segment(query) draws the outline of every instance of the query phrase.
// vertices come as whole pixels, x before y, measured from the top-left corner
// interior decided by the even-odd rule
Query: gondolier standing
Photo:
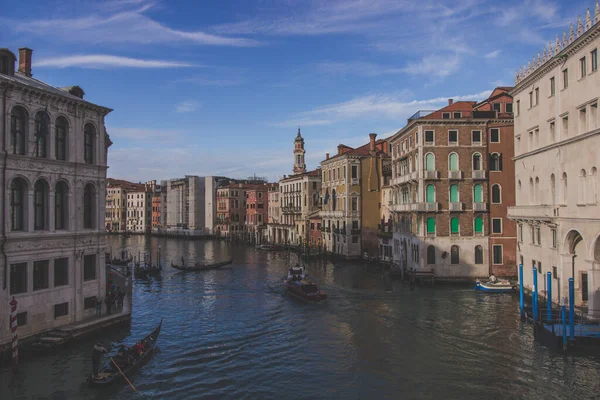
[[[97,377],[101,359],[103,354],[107,353],[106,349],[101,343],[97,343],[93,348],[92,362],[93,372],[93,377]]]

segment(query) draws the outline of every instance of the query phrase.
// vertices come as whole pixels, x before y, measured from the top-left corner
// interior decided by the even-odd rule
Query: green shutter
[[[435,201],[435,189],[433,185],[428,185],[426,188],[426,202],[430,203]]]
[[[433,218],[428,218],[427,223],[427,233],[435,233],[435,219]]]
[[[459,219],[457,218],[451,218],[451,233],[459,233]]]
[[[434,155],[430,153],[426,155],[426,169],[427,171],[431,171],[435,170],[435,164]]]
[[[458,158],[456,153],[452,153],[449,157],[449,170],[453,171],[457,171],[458,169]]]
[[[481,202],[483,201],[482,190],[482,186],[478,184],[474,186],[473,193],[473,201],[476,202]]]
[[[450,186],[450,202],[458,202],[458,185],[454,184]]]
[[[481,217],[476,217],[478,218],[475,218],[474,226],[476,234],[477,233],[482,233],[483,231],[483,221]]]

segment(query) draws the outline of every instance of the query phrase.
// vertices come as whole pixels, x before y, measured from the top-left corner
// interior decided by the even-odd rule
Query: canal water
[[[411,291],[406,284],[384,280],[380,269],[350,262],[309,264],[308,273],[329,293],[328,303],[318,305],[304,304],[286,295],[281,284],[293,255],[258,251],[245,245],[236,247],[220,241],[196,241],[135,237],[127,239],[112,237],[108,241],[116,255],[124,247],[135,253],[149,249],[156,257],[160,247],[163,263],[181,260],[221,260],[233,256],[233,264],[221,270],[185,274],[166,266],[161,278],[135,281],[132,297],[133,311],[131,327],[107,334],[104,343],[131,343],[147,334],[163,319],[162,331],[158,340],[159,350],[147,365],[131,378],[138,392],[134,393],[126,384],[110,389],[89,389],[84,381],[91,368],[91,339],[54,354],[23,362],[16,373],[9,369],[0,370],[0,399],[130,399],[141,398],[190,399],[367,399],[443,399],[518,398],[536,399],[593,398],[600,394],[600,368],[597,360],[561,356],[535,344],[530,326],[522,325],[518,317],[518,298],[511,295],[490,295],[475,293],[471,285],[423,287]]]

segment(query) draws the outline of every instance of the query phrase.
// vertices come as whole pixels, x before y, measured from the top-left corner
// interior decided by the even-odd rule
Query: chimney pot
[[[448,105],[452,105],[453,103],[453,99],[451,98],[449,99],[448,100]]]
[[[375,151],[375,141],[377,134],[375,133],[371,133],[369,134],[370,140],[370,151],[373,152]]]
[[[32,50],[28,48],[24,47],[19,49],[19,67],[18,71],[29,77],[33,76],[32,75],[31,70]]]
[[[326,160],[330,159],[329,158],[329,153],[326,153]]]

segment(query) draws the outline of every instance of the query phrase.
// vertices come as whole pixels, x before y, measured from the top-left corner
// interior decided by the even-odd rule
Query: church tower
[[[304,140],[301,135],[299,127],[298,129],[298,133],[295,139],[294,144],[294,166],[293,170],[294,174],[298,174],[306,172],[305,157]]]

